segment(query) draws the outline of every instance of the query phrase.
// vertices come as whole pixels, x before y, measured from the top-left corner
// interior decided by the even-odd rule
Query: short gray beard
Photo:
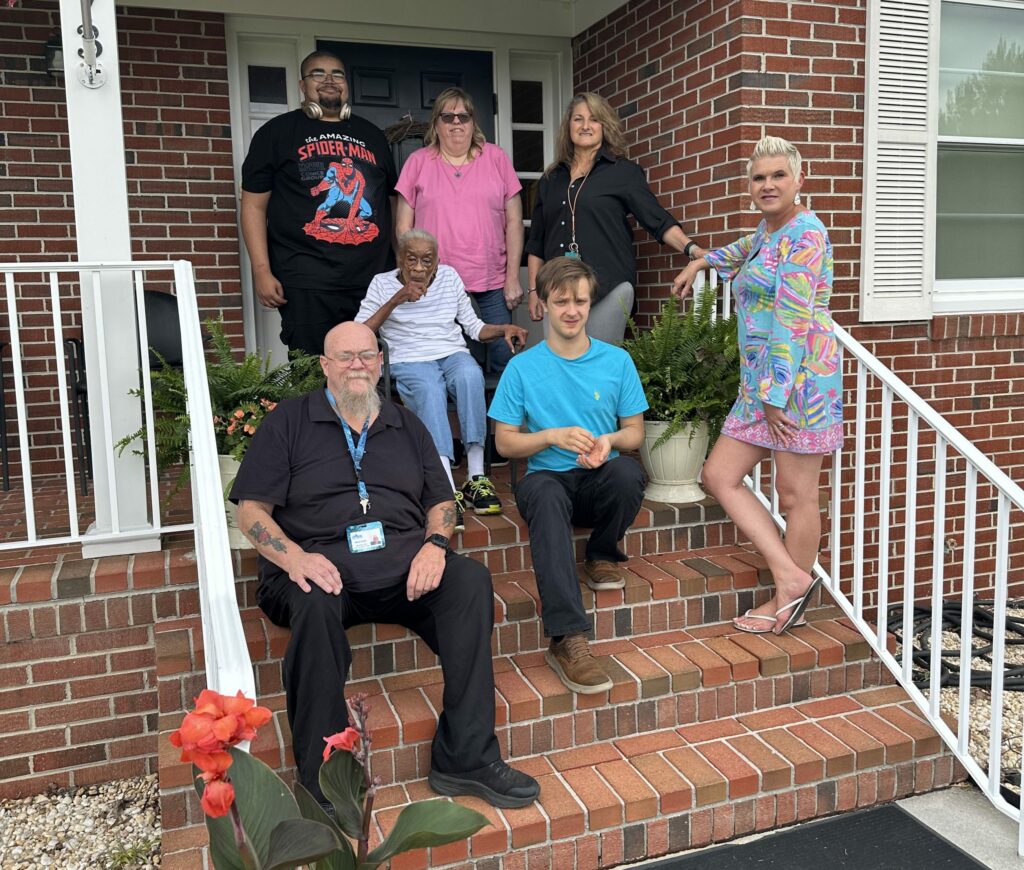
[[[340,395],[335,396],[339,405],[339,409],[344,417],[357,419],[377,416],[381,406],[381,401],[376,388],[372,385],[366,390],[361,392],[350,390],[345,383],[340,390]]]

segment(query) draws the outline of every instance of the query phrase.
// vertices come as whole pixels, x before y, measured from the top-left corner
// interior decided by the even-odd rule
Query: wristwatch
[[[430,535],[425,539],[424,543],[430,543],[446,551],[449,549],[449,537],[436,533]]]
[[[684,255],[689,258],[691,257],[690,252],[695,247],[699,247],[695,241],[691,240],[684,246],[683,251]]]

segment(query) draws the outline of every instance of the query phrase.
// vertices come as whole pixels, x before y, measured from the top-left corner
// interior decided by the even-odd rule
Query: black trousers
[[[283,665],[287,710],[300,781],[319,801],[324,799],[318,782],[325,737],[344,729],[350,722],[343,692],[352,657],[344,629],[371,621],[400,624],[416,632],[440,658],[444,679],[443,707],[432,746],[432,766],[440,772],[453,773],[473,770],[499,759],[500,753],[495,734],[494,682],[490,640],[493,627],[493,592],[488,570],[476,561],[449,552],[439,587],[416,601],[406,600],[405,578],[385,589],[357,593],[344,588],[339,596],[327,594],[315,586],[306,594],[284,574],[259,588],[258,603],[271,621],[292,630]]]
[[[285,291],[286,304],[279,308],[282,324],[280,336],[282,342],[291,350],[300,350],[311,355],[323,354],[325,335],[338,323],[354,320],[365,294],[365,289],[341,289],[334,291],[322,291],[288,287]]]
[[[540,471],[528,473],[516,488],[517,507],[528,525],[533,565],[541,599],[544,636],[549,637],[590,631],[591,621],[584,608],[577,573],[572,531],[574,525],[593,529],[586,545],[585,558],[589,560],[623,561],[627,558],[617,545],[640,510],[645,484],[644,470],[633,458],[620,455],[596,469],[575,469],[564,472]]]

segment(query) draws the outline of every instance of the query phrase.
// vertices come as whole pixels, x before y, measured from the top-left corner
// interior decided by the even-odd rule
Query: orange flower
[[[185,716],[180,728],[171,734],[169,739],[173,746],[182,748],[181,761],[190,761],[203,770],[215,775],[223,773],[231,764],[231,758],[226,749],[244,740],[252,740],[256,735],[256,729],[266,723],[272,715],[269,709],[258,706],[239,691],[235,697],[224,696],[207,688],[196,700],[196,709]]]
[[[255,426],[251,424],[247,424],[243,427],[243,431],[249,435],[253,435],[256,430]]]
[[[342,732],[324,738],[326,745],[323,755],[323,761],[326,762],[331,754],[332,749],[342,749],[351,752],[359,739],[359,734],[354,728],[348,727]]]
[[[241,419],[244,415],[244,411],[240,408],[235,410],[233,416],[237,419]]]
[[[213,818],[222,817],[228,813],[235,798],[235,792],[232,784],[217,776],[205,773],[200,776],[206,783],[201,800],[201,807],[207,815]]]

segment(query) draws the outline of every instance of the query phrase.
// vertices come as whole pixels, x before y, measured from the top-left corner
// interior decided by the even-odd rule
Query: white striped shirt
[[[390,346],[390,363],[419,362],[441,359],[457,352],[469,352],[462,333],[476,340],[485,324],[475,313],[462,281],[457,272],[450,266],[440,265],[434,280],[420,300],[398,304],[381,326],[379,332]],[[364,323],[390,300],[403,286],[396,270],[374,275],[355,320]]]

